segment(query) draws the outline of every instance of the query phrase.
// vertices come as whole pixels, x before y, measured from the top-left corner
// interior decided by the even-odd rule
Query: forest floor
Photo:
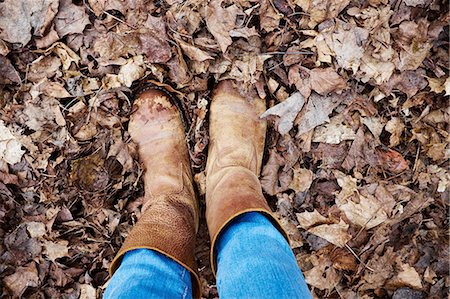
[[[204,171],[208,142],[208,110],[212,88],[219,80],[230,78],[239,81],[243,93],[253,87],[271,108],[263,115],[270,123],[261,182],[269,204],[290,235],[298,263],[315,298],[447,298],[449,285],[449,255],[448,220],[450,176],[448,172],[449,142],[449,23],[448,2],[437,0],[237,0],[156,0],[1,0],[0,7],[0,291],[2,298],[100,298],[108,279],[108,266],[130,229],[139,217],[143,172],[127,129],[135,85],[148,79],[174,89],[190,117],[188,140],[196,182],[201,194],[202,226],[199,233],[197,260],[205,298],[217,298],[217,291],[209,264],[209,240],[204,218]]]

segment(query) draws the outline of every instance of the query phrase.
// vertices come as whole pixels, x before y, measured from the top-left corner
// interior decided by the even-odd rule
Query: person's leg
[[[256,92],[243,95],[239,93],[240,87],[238,82],[222,81],[215,90],[211,99],[209,122],[210,140],[206,170],[206,218],[211,239],[211,262],[213,273],[218,269],[218,290],[221,298],[311,298],[287,241],[288,235],[271,211],[263,194],[260,182],[258,178],[261,170],[266,130],[266,122],[260,118],[266,109],[265,100],[259,97]],[[257,213],[242,216],[250,212]]]
[[[128,281],[149,280],[156,276],[158,281],[171,281],[171,271],[160,271],[161,267],[165,268],[171,264],[181,265],[191,273],[193,297],[200,297],[201,292],[199,279],[196,273],[195,256],[195,240],[199,222],[198,211],[198,205],[195,194],[183,122],[177,107],[171,95],[159,88],[151,87],[139,95],[133,105],[134,112],[131,116],[127,131],[138,146],[139,159],[141,164],[146,171],[143,176],[144,190],[143,204],[139,218],[137,222],[129,233],[116,256],[111,263],[110,272],[113,282],[124,278]],[[129,264],[122,267],[122,263],[128,252],[144,248],[162,253],[171,262],[161,263],[154,259],[148,259],[145,263],[131,258]],[[159,294],[147,293],[144,297],[153,298]],[[127,296],[126,289],[122,289],[122,296]],[[144,291],[157,291],[145,287]],[[117,298],[121,289],[116,289]],[[139,276],[133,277],[136,272]],[[142,272],[136,270],[141,268]]]
[[[257,212],[250,212],[237,217],[228,227],[224,229],[218,239],[216,247],[217,253],[217,285],[220,298],[312,298],[292,251],[283,235],[278,231],[266,217]]]
[[[189,271],[178,263],[162,254],[152,250],[144,249],[138,249],[127,252],[124,257],[120,266],[111,279],[106,289],[104,296],[105,299],[124,299],[128,298],[132,299],[147,298],[192,298],[192,288],[191,275]]]

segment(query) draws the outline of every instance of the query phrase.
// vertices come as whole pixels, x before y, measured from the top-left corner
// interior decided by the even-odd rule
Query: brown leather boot
[[[124,254],[128,251],[140,248],[148,248],[161,253],[174,260],[188,269],[192,275],[194,298],[200,298],[200,282],[196,272],[194,253],[196,232],[198,228],[198,207],[193,186],[192,176],[185,136],[184,128],[179,111],[168,94],[160,90],[152,89],[142,93],[134,103],[136,112],[130,117],[129,132],[133,140],[138,144],[140,160],[146,171],[144,176],[145,196],[140,219],[131,231],[111,265],[110,271],[111,276],[119,266]]]
[[[211,239],[211,263],[214,274],[216,269],[215,244],[222,230],[236,217],[247,212],[256,211],[263,213],[280,231],[288,239],[287,235],[278,220],[273,216],[263,195],[260,183],[258,178],[261,168],[265,140],[266,122],[258,117],[266,110],[265,101],[257,96],[256,94],[247,99],[239,94],[232,81],[222,81],[215,90],[211,103],[209,123],[210,141],[206,170],[206,218]]]

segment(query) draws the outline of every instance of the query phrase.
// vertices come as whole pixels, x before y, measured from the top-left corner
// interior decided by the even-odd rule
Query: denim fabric
[[[180,298],[192,298],[192,290],[191,275],[188,270],[176,262],[162,254],[152,250],[144,249],[136,249],[126,253],[119,268],[112,277],[108,285],[104,294],[104,298],[115,299],[165,298],[169,299]]]
[[[264,215],[256,212],[251,212],[242,215],[232,222],[220,235],[217,245],[217,285],[220,299],[235,298],[275,298],[279,299],[288,298],[312,298],[293,254],[286,240]],[[121,265],[112,278],[105,293],[105,298],[191,298],[191,278],[188,271],[177,263],[163,255],[150,250],[141,249],[127,252]]]
[[[312,298],[292,251],[285,239],[266,217],[259,213],[253,212],[244,214],[235,220],[221,235],[217,245],[217,287],[221,299],[237,298]]]

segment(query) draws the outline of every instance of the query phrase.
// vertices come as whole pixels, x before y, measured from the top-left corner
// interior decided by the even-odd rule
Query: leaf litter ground
[[[208,143],[208,107],[213,86],[219,79],[236,79],[243,94],[253,88],[267,100],[269,109],[263,115],[270,123],[261,182],[269,203],[289,233],[292,248],[315,298],[443,298],[448,296],[449,278],[448,220],[447,213],[449,204],[448,135],[450,81],[448,77],[449,21],[448,2],[436,0],[372,0],[364,1],[336,0],[187,1],[99,0],[5,0],[0,3],[0,220],[1,225],[0,270],[2,298],[95,298],[101,296],[108,279],[107,267],[140,213],[143,171],[137,159],[136,148],[127,132],[127,123],[132,110],[132,90],[140,82],[151,80],[176,92],[188,114],[188,141],[203,214],[204,206],[205,161]],[[209,263],[209,239],[203,216],[196,253],[205,299],[218,297]]]

